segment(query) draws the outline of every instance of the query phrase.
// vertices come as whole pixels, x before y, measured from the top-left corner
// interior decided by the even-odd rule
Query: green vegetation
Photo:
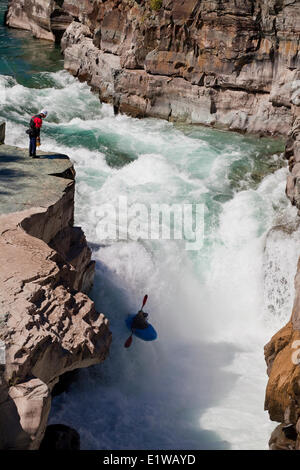
[[[150,0],[150,8],[153,10],[158,11],[162,6],[163,0]]]

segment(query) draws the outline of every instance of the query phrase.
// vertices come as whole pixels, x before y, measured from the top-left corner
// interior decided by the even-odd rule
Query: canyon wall
[[[45,433],[51,402],[51,392],[63,374],[70,371],[102,362],[108,354],[111,338],[107,320],[104,315],[97,312],[94,304],[87,295],[93,281],[94,264],[82,230],[73,226],[75,174],[72,164],[66,156],[44,154],[39,160],[28,159],[27,151],[0,144],[0,195],[1,199],[0,220],[0,387],[0,449],[38,449]]]
[[[286,135],[292,126],[291,97],[300,80],[299,64],[300,2],[295,0],[92,0],[11,0],[6,22],[10,26],[30,29],[37,37],[60,41],[63,33],[62,46],[64,52],[66,69],[82,80],[86,80],[99,94],[101,100],[115,104],[116,110],[140,117],[147,116],[205,124],[237,130],[262,133]]]

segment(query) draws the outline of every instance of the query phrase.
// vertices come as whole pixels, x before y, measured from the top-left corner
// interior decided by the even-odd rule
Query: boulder
[[[107,356],[111,341],[111,335],[106,317],[97,311],[87,294],[93,280],[94,264],[91,260],[91,252],[81,229],[73,226],[74,214],[74,169],[68,157],[62,155],[42,154],[39,160],[28,159],[27,150],[1,145],[0,150],[0,181],[1,203],[0,226],[0,301],[1,307],[0,330],[1,347],[0,378],[0,449],[38,449],[45,433],[51,404],[51,392],[61,376],[70,371],[102,362]],[[6,183],[8,173],[10,178],[9,188]]]

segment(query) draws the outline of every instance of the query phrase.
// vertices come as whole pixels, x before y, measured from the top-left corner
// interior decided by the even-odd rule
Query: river
[[[294,292],[293,279],[297,265],[299,236],[294,230],[296,212],[285,197],[287,169],[281,155],[283,144],[280,140],[253,137],[196,126],[170,123],[156,119],[135,119],[124,115],[114,116],[111,106],[101,103],[86,84],[80,83],[63,70],[63,62],[58,48],[50,43],[33,39],[29,33],[11,30],[0,26],[0,118],[7,121],[7,145],[27,146],[26,129],[31,116],[45,107],[50,112],[42,133],[42,150],[69,154],[77,173],[76,196],[76,223],[84,229],[96,263],[95,285],[91,294],[97,308],[109,317],[113,338],[111,352],[105,363],[82,371],[66,392],[54,398],[49,423],[63,423],[78,429],[83,449],[265,449],[273,426],[264,410],[264,396],[267,379],[262,347],[290,316]],[[104,203],[118,204],[119,197],[126,197],[129,204],[203,204],[205,209],[205,229],[204,246],[198,251],[188,251],[183,240],[102,240],[98,232],[99,209]],[[145,293],[149,295],[147,307],[151,321],[159,333],[158,342],[145,343],[135,338],[129,351],[122,347],[128,335],[124,321],[127,314],[136,312]],[[7,2],[1,0],[0,13],[2,18]]]

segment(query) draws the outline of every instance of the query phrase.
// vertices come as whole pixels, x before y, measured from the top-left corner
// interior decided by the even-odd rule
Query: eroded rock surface
[[[73,16],[71,16],[59,6],[64,2],[59,0],[10,0],[9,4],[9,8],[6,20],[8,25],[12,27],[31,31],[35,37],[52,41],[59,40],[66,28],[73,20]]]
[[[46,451],[55,450],[66,450],[75,451],[80,450],[80,437],[77,431],[67,426],[63,425],[51,425],[47,427],[44,438],[41,444],[40,450]]]
[[[300,450],[300,260],[299,258],[295,283],[295,295],[292,316],[288,324],[275,334],[271,340],[265,347],[265,355],[268,368],[269,379],[266,392],[265,407],[268,411],[271,419],[281,423],[272,434],[270,444],[270,449],[293,449]],[[286,193],[292,204],[300,210],[300,97],[299,90],[295,87],[291,100],[291,107],[293,118],[293,124],[286,144],[285,155],[288,160],[290,171],[287,182]],[[287,425],[288,432],[282,432]]]
[[[220,126],[235,130],[286,135],[292,126],[291,97],[300,80],[299,68],[300,4],[297,0],[230,0],[225,1],[205,0],[163,0],[156,10],[151,0],[56,0],[11,0],[7,20],[9,26],[29,28],[37,37],[60,38],[65,29],[62,45],[64,51],[66,69],[98,90],[101,100],[113,103],[116,109],[134,116],[152,116]]]
[[[74,170],[67,156],[45,154],[38,160],[29,159],[26,152],[19,149],[2,145],[0,149],[0,196],[1,200],[0,231],[0,338],[5,345],[6,363],[0,372],[0,449],[38,449],[44,434],[51,405],[51,391],[61,375],[69,371],[101,362],[107,357],[111,339],[107,318],[96,311],[94,304],[85,293],[92,285],[94,264],[91,260],[91,254],[81,229],[73,227],[74,207]]]
[[[290,173],[287,184],[287,196],[300,211],[300,66],[299,46],[300,32],[300,1],[294,0],[162,0],[155,9],[151,0],[11,0],[7,21],[10,26],[28,28],[37,36],[60,40],[65,58],[65,68],[80,80],[88,82],[99,94],[100,100],[113,104],[116,112],[121,111],[137,117],[150,116],[206,124],[236,130],[272,134],[289,135],[285,154],[289,161]],[[296,278],[296,295],[291,321],[271,339],[265,349],[269,378],[265,404],[272,420],[282,423],[271,437],[270,448],[300,448],[300,366],[292,361],[295,341],[300,341],[300,265]],[[39,4],[39,18],[34,14]]]

